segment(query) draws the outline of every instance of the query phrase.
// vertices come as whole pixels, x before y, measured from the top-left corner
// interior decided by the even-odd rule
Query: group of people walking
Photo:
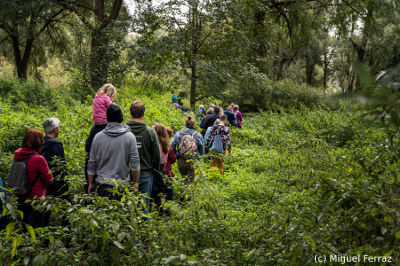
[[[134,186],[137,190],[145,195],[143,213],[149,213],[152,199],[160,211],[162,193],[166,195],[166,200],[173,200],[173,192],[171,181],[174,175],[170,167],[176,162],[186,185],[193,182],[195,178],[195,161],[200,159],[202,155],[211,152],[211,167],[217,167],[223,175],[224,155],[232,150],[229,125],[241,127],[242,116],[238,110],[238,106],[230,105],[224,113],[220,107],[214,105],[209,108],[202,119],[201,123],[202,133],[195,131],[195,119],[190,115],[185,122],[185,127],[174,134],[173,130],[159,122],[155,123],[150,127],[143,121],[146,111],[144,103],[137,101],[133,102],[130,107],[131,118],[124,126],[122,110],[113,101],[116,97],[116,88],[111,84],[106,84],[96,92],[93,102],[93,126],[85,144],[86,158],[85,163],[86,189],[89,194],[96,193],[101,196],[118,199],[122,196],[110,192],[117,182]],[[44,123],[45,136],[41,131],[33,129],[27,131],[24,136],[21,147],[15,151],[14,159],[9,178],[9,186],[14,187],[18,197],[19,209],[24,213],[23,220],[34,227],[40,227],[49,225],[50,214],[36,211],[25,200],[38,200],[47,195],[60,196],[69,201],[68,186],[64,179],[66,172],[64,151],[62,143],[57,140],[60,130],[60,120],[54,117],[47,119]],[[13,182],[21,177],[20,170],[21,165],[25,167],[26,177],[25,189],[20,189],[22,182]]]

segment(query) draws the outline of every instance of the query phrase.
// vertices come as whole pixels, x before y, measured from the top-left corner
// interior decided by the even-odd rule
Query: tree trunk
[[[329,62],[327,58],[327,57],[326,53],[324,56],[323,67],[323,81],[324,93],[326,93],[327,87],[327,74],[328,70]]]
[[[254,44],[253,51],[255,59],[256,64],[260,72],[266,74],[267,72],[265,68],[264,60],[266,57],[266,50],[265,43],[262,37],[262,35],[265,30],[264,22],[265,20],[266,14],[265,10],[264,10],[260,8],[256,8],[254,11],[254,19],[253,34]]]
[[[22,59],[21,57],[20,42],[18,36],[10,36],[12,40],[13,51],[14,53],[14,58],[16,66],[18,78],[20,79],[27,80],[28,66],[31,53],[33,46],[34,39],[32,38],[28,38],[26,42],[25,47],[24,53]]]
[[[95,0],[95,7],[94,11],[95,23],[95,28],[92,33],[91,45],[90,58],[90,75],[91,85],[92,89],[96,91],[99,88],[105,83],[107,82],[108,70],[108,65],[110,61],[110,58],[108,58],[107,51],[108,40],[105,34],[104,29],[112,23],[112,21],[117,19],[122,5],[123,0],[114,0],[111,11],[107,17],[105,17],[105,9],[104,0]]]
[[[90,65],[90,77],[91,85],[92,89],[96,91],[98,89],[104,84],[107,83],[108,61],[105,57],[107,53],[107,42],[106,38],[104,38],[103,34],[100,30],[96,30],[92,36],[91,42]]]
[[[196,102],[196,90],[197,72],[197,65],[196,58],[193,58],[191,66],[191,80],[190,99],[190,106],[192,110],[194,110]]]
[[[312,85],[313,77],[314,67],[314,63],[312,59],[308,55],[306,58],[306,82],[308,85]]]

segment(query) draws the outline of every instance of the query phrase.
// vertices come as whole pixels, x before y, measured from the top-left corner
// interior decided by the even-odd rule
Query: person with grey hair
[[[206,115],[206,111],[204,105],[200,104],[199,107],[198,111],[197,112],[196,119],[197,121],[201,121]]]
[[[63,145],[57,138],[60,132],[60,121],[57,117],[53,117],[45,120],[43,125],[45,133],[44,143],[41,154],[46,160],[53,175],[54,179],[53,184],[47,185],[46,190],[46,195],[60,196],[68,191],[68,184],[64,179],[66,172],[65,156],[64,152]],[[67,199],[67,196],[63,197]]]

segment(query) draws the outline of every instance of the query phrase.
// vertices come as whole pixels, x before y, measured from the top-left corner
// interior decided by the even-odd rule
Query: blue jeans
[[[148,214],[150,209],[150,198],[152,190],[153,180],[153,172],[151,171],[142,171],[140,172],[139,181],[139,192],[146,194],[145,202],[146,206],[143,210],[144,213]]]

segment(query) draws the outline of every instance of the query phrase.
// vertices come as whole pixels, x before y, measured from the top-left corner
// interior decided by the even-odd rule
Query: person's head
[[[226,125],[227,123],[227,115],[223,114],[220,118],[220,124],[222,124]]]
[[[206,109],[203,107],[205,106],[201,104],[200,106],[199,104],[199,109]]]
[[[229,105],[233,108],[235,104],[233,103],[232,103]]]
[[[168,153],[169,149],[169,141],[168,132],[165,126],[161,123],[157,123],[159,122],[152,124],[152,127],[155,131],[158,137],[159,144],[160,144],[164,153]]]
[[[22,147],[25,148],[31,149],[36,151],[39,152],[41,151],[44,141],[44,137],[43,132],[40,131],[35,129],[30,129],[25,132],[24,137],[22,143]]]
[[[168,133],[168,137],[171,139],[173,135],[173,131],[170,127],[166,127],[167,133]]]
[[[210,107],[210,108],[214,108],[215,106],[215,104],[211,104]]]
[[[206,114],[213,114],[214,113],[214,109],[213,108],[209,108],[206,112]]]
[[[97,91],[97,95],[104,94],[111,98],[113,101],[116,97],[116,90],[114,86],[110,83],[106,83]]]
[[[214,123],[214,125],[218,125],[220,123],[220,119],[216,119]]]
[[[121,109],[116,105],[111,104],[107,109],[107,122],[111,122],[122,123],[123,119],[123,115]]]
[[[239,106],[238,105],[234,105],[233,109],[237,111],[239,110]]]
[[[134,101],[130,107],[130,113],[132,118],[135,119],[143,119],[145,111],[145,106],[142,102],[138,101]]]
[[[194,117],[188,116],[187,121],[186,119],[185,124],[186,128],[194,129],[195,124],[195,120],[192,118]]]
[[[60,121],[58,118],[54,117],[53,117],[45,120],[43,125],[44,131],[46,135],[53,135],[53,137],[57,137],[59,135],[60,129]]]
[[[227,108],[227,110],[232,111],[233,108],[230,104]]]
[[[216,106],[214,108],[214,114],[220,114],[220,107]]]

